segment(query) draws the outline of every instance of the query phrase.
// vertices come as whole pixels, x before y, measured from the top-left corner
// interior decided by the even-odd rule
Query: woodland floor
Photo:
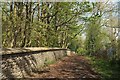
[[[35,77],[39,78],[43,78],[43,79],[48,78],[52,79],[50,78],[65,79],[67,78],[69,80],[69,79],[78,80],[78,79],[80,80],[81,78],[84,79],[82,78],[87,78],[87,80],[91,79],[94,80],[100,80],[100,75],[93,70],[90,63],[89,59],[87,59],[87,58],[83,56],[78,56],[79,55],[75,56],[68,56],[64,58],[63,59],[56,62],[57,63],[52,64],[49,66],[42,72],[35,76]]]

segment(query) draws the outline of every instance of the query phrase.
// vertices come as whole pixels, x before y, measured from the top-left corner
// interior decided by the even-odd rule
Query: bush
[[[77,50],[77,54],[80,55],[85,55],[86,51],[84,48],[78,48]]]

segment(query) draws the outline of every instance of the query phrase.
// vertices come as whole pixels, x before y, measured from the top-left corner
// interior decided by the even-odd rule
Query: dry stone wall
[[[2,73],[0,73],[2,76],[2,78],[21,78],[30,76],[34,76],[35,73],[40,73],[43,69],[46,66],[62,58],[67,55],[67,49],[63,49],[53,48],[45,49],[37,48],[37,49],[35,48],[31,49],[33,48],[28,48],[26,49],[14,49],[2,50],[2,55],[1,53],[2,59],[2,66],[1,64],[2,69]]]

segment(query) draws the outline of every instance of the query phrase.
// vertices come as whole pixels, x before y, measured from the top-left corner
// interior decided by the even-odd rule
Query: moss
[[[55,63],[55,60],[50,60],[46,58],[44,64],[46,66],[47,66],[51,64]]]

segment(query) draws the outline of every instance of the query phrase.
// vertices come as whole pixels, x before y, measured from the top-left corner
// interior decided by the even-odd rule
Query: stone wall
[[[51,48],[28,48],[18,49],[20,48],[13,49],[7,48],[9,49],[3,49],[2,52],[1,57],[2,55],[2,66],[1,64],[2,70],[2,78],[20,78],[32,76],[36,76],[33,74],[37,73],[40,73],[43,69],[43,68],[49,64],[53,63],[58,60],[67,55],[66,53],[67,49]]]

